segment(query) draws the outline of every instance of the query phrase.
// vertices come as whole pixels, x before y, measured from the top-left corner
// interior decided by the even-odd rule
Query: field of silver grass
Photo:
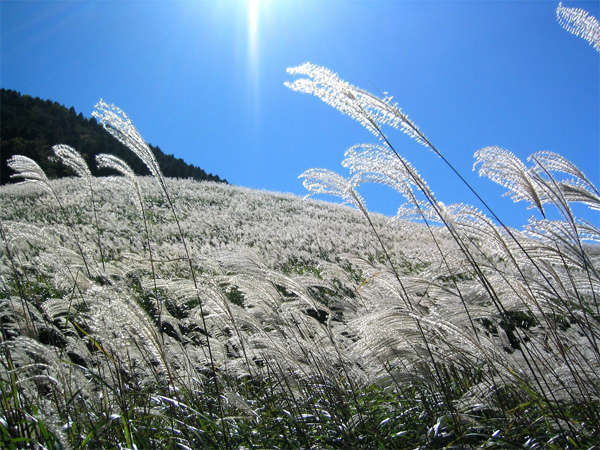
[[[0,311],[2,363],[0,367],[0,432],[4,447],[267,447],[342,447],[543,446],[560,448],[590,446],[600,438],[600,303],[600,231],[596,225],[576,218],[570,205],[580,203],[599,211],[600,193],[583,172],[556,153],[536,152],[524,163],[503,147],[488,147],[475,152],[475,170],[506,188],[514,201],[525,201],[539,216],[520,231],[507,227],[448,160],[395,104],[352,85],[325,68],[308,63],[287,70],[302,77],[285,84],[293,90],[312,94],[364,125],[379,141],[350,147],[342,164],[350,173],[347,178],[324,169],[311,169],[300,175],[311,194],[335,194],[356,209],[282,195],[208,183],[165,179],[151,151],[123,111],[100,100],[94,114],[109,133],[132,150],[147,166],[153,176],[139,179],[124,162],[111,155],[99,155],[96,162],[123,175],[95,180],[77,150],[59,144],[53,148],[56,157],[79,177],[49,181],[36,162],[18,155],[8,163],[24,184],[0,188]],[[486,213],[466,204],[443,205],[409,161],[397,153],[382,127],[398,128],[433,152],[477,195]],[[364,182],[382,183],[397,190],[403,203],[394,221],[369,213],[357,189]],[[584,12],[559,6],[557,14],[564,28],[596,43],[598,24]],[[560,218],[549,220],[545,212],[553,209]]]
[[[352,394],[374,385],[389,393],[420,385],[451,412],[432,417],[424,441],[444,437],[454,415],[465,430],[481,427],[489,415],[508,416],[504,390],[512,392],[512,409],[525,401],[543,403],[555,434],[598,433],[597,426],[569,420],[560,410],[565,405],[589,405],[590,420],[596,419],[598,395],[598,253],[593,246],[578,246],[579,238],[562,222],[530,224],[529,231],[539,233],[536,240],[513,231],[534,262],[529,261],[501,229],[483,221],[482,214],[464,206],[444,208],[478,266],[476,271],[446,228],[369,216],[394,265],[390,266],[368,222],[359,212],[346,207],[224,185],[165,179],[190,253],[185,253],[177,225],[155,178],[135,178],[144,203],[146,229],[131,185],[122,176],[92,180],[95,207],[91,206],[90,184],[82,177],[48,182],[49,193],[38,184],[3,186],[0,201],[2,239],[1,288],[2,348],[8,363],[1,366],[4,394],[14,381],[21,403],[35,404],[29,422],[40,420],[62,443],[111,442],[101,430],[73,433],[86,423],[120,422],[127,415],[131,446],[122,431],[122,443],[131,447],[141,431],[136,428],[135,411],[124,414],[123,398],[132,392],[149,397],[148,414],[163,417],[167,408],[183,408],[189,394],[206,395],[218,377],[218,392],[223,404],[215,409],[215,423],[228,423],[223,431],[216,425],[214,442],[232,432],[235,421],[262,421],[254,393],[236,389],[239,382],[262,377],[300,405],[332,390],[352,404]],[[360,420],[361,407],[352,407],[357,411],[335,424],[341,437]],[[326,413],[298,409],[298,422]],[[10,431],[11,404],[4,402],[4,425]],[[450,394],[442,383],[465,382]],[[598,238],[600,233],[589,224],[584,236]],[[278,406],[285,412],[293,408],[285,403]],[[390,417],[406,409],[388,410]],[[196,441],[187,438],[178,443],[188,445]]]
[[[368,328],[375,315],[396,309],[397,297],[368,227],[357,212],[342,206],[216,184],[166,179],[188,244],[198,287],[194,286],[178,232],[160,189],[152,178],[136,179],[145,204],[150,243],[146,242],[139,207],[132,199],[132,188],[120,177],[93,180],[95,208],[90,207],[91,192],[84,178],[73,178],[48,182],[49,194],[35,184],[4,186],[0,197],[3,246],[1,271],[3,348],[12,363],[3,366],[2,381],[8,385],[14,374],[20,394],[40,402],[38,413],[56,432],[68,425],[55,402],[58,394],[68,403],[83,402],[88,410],[95,411],[87,402],[100,401],[111,416],[120,415],[119,389],[103,389],[106,378],[115,381],[126,374],[140,388],[165,380],[173,393],[205,384],[211,368],[206,339],[210,340],[216,371],[233,379],[264,374],[265,364],[274,365],[294,383],[324,376],[334,381],[350,375],[354,384],[362,386],[388,377],[377,351],[369,352],[363,338],[380,347],[384,344]],[[428,283],[417,279],[439,264],[432,256],[423,227],[405,221],[388,227],[386,217],[373,217],[374,223],[383,230],[381,235],[397,259],[401,271],[415,276],[414,289],[425,291]],[[413,345],[406,335],[388,349],[408,354],[402,360],[407,369],[419,359],[408,355]],[[384,363],[398,365],[389,356]],[[438,239],[449,242],[442,232]],[[236,407],[241,399],[231,398]],[[198,297],[204,308],[200,313]]]

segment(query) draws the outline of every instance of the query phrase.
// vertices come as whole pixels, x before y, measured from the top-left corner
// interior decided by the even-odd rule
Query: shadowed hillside
[[[66,144],[78,150],[82,155],[95,175],[107,175],[112,173],[105,169],[98,170],[93,162],[95,154],[104,153],[113,154],[125,160],[137,174],[144,175],[150,174],[143,163],[121,144],[106,133],[94,118],[87,119],[81,113],[77,114],[74,108],[67,108],[55,102],[25,95],[13,90],[0,89],[0,104],[1,144],[0,184],[10,183],[10,172],[6,164],[7,159],[16,154],[25,155],[37,161],[50,178],[54,178],[72,175],[71,171],[50,157],[52,155],[51,146],[57,144]],[[207,173],[202,169],[186,163],[181,159],[164,153],[160,148],[150,145],[165,176],[179,178],[192,178],[199,181],[204,180],[222,182],[227,182],[218,176]]]

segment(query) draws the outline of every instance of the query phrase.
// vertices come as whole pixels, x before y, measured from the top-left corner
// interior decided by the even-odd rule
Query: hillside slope
[[[444,229],[409,222],[389,223],[389,219],[375,214],[371,219],[392,261],[390,265],[365,217],[348,207],[208,182],[167,179],[176,217],[154,178],[138,178],[142,202],[124,177],[105,177],[94,183],[96,215],[84,180],[77,178],[56,179],[49,184],[56,197],[31,184],[0,186],[0,290],[1,346],[10,364],[0,366],[4,406],[20,401],[17,411],[26,411],[7,437],[41,439],[31,416],[51,433],[46,442],[103,447],[135,442],[139,448],[163,446],[172,439],[187,447],[259,446],[279,449],[288,445],[362,448],[364,441],[385,447],[443,446],[455,440],[464,444],[512,446],[530,439],[532,432],[545,441],[566,435],[564,422],[538,421],[563,404],[572,421],[579,420],[579,442],[594,442],[598,422],[586,419],[597,414],[599,360],[594,344],[600,328],[582,270],[543,258],[558,280],[570,276],[582,294],[579,304],[567,286],[557,301],[532,266],[522,261],[517,271],[497,239],[482,239],[461,228],[465,238],[462,250]],[[598,255],[587,255],[591,287],[597,286]],[[544,247],[521,235],[522,242],[534,256]],[[467,248],[475,266],[464,259]]]
[[[81,113],[77,114],[73,107],[69,109],[55,102],[20,94],[14,90],[0,89],[0,185],[10,181],[10,172],[5,162],[16,153],[35,159],[50,178],[70,176],[71,172],[58,162],[53,161],[51,147],[56,144],[66,144],[78,150],[87,162],[94,175],[105,175],[111,173],[106,170],[97,170],[94,160],[95,155],[99,153],[114,154],[127,162],[137,174],[146,175],[148,171],[141,161],[133,156],[129,150],[106,133],[94,118],[86,119]],[[181,159],[164,153],[159,147],[150,146],[165,176],[181,178],[192,178],[199,181],[205,180],[227,182],[218,176],[207,173],[202,169],[186,163]]]
[[[175,200],[180,222],[190,244],[193,258],[212,258],[228,253],[255,253],[266,267],[277,269],[292,266],[297,259],[316,268],[320,263],[337,261],[342,254],[368,259],[381,258],[381,252],[367,223],[359,212],[349,207],[313,200],[304,200],[291,194],[281,194],[213,183],[200,183],[183,180],[169,180],[169,187]],[[99,178],[96,196],[103,243],[119,254],[143,254],[141,221],[127,184],[121,177]],[[53,200],[40,190],[27,186],[14,185],[2,188],[0,220],[6,223],[15,220],[49,230],[58,225]],[[388,226],[389,218],[374,214],[374,221],[394,256],[422,262],[431,259],[433,253],[427,244],[429,240],[423,226],[407,222],[399,226]],[[182,252],[173,248],[179,242],[173,220],[157,186],[151,178],[140,178],[150,218],[151,232],[154,250],[159,255]],[[95,235],[92,211],[85,208],[90,198],[81,181],[73,177],[54,181],[68,214],[77,213],[78,231],[90,239]],[[93,244],[88,244],[89,250],[94,253]]]

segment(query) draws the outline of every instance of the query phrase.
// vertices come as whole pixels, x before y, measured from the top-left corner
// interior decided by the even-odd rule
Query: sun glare
[[[248,42],[249,60],[251,67],[255,67],[257,63],[257,44],[258,32],[259,10],[259,0],[248,0]]]
[[[248,0],[248,61],[249,77],[252,87],[252,92],[254,99],[255,107],[258,108],[258,74],[259,60],[258,49],[259,7],[260,3],[259,0]]]
[[[259,0],[248,0],[248,18],[249,34],[249,38],[250,42],[255,41],[258,25],[258,20]]]

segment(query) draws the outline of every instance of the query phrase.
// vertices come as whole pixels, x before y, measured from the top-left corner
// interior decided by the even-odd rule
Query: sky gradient
[[[500,145],[523,159],[537,150],[550,150],[564,155],[581,168],[596,185],[600,184],[600,56],[587,42],[566,32],[555,20],[556,1],[365,1],[351,0],[91,1],[4,1],[0,2],[1,87],[65,104],[88,117],[99,97],[124,109],[147,141],[236,185],[282,192],[305,193],[297,176],[306,169],[319,166],[347,174],[340,164],[346,149],[354,144],[375,142],[375,138],[357,123],[314,98],[285,89],[282,82],[292,79],[284,70],[307,61],[328,67],[349,82],[378,95],[388,92],[424,133],[490,202],[505,221],[514,227],[524,223],[531,212],[501,196],[503,189],[472,172],[473,153],[484,146]],[[444,203],[465,202],[480,207],[435,156],[397,130],[385,130],[398,151],[414,165]],[[401,202],[400,196],[383,187],[362,188],[369,209],[392,216]],[[581,7],[598,18],[600,11],[599,1],[566,1],[563,6]],[[597,214],[584,213],[585,217],[597,223]]]

